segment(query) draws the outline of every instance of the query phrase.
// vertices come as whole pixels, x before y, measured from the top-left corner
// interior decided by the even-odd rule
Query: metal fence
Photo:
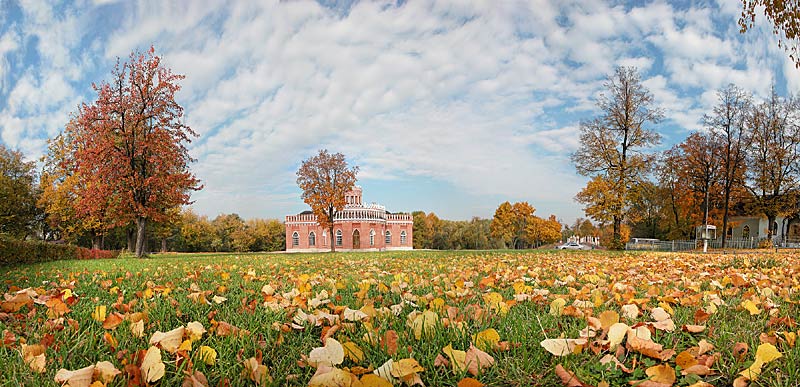
[[[653,251],[685,251],[698,249],[702,249],[703,244],[703,240],[684,240],[662,241],[647,240],[634,243],[630,242],[626,244],[626,250]],[[725,240],[725,249],[757,249],[766,238],[734,238]],[[722,239],[708,240],[708,248],[717,249],[722,248]],[[795,242],[797,248],[800,248],[800,240]]]

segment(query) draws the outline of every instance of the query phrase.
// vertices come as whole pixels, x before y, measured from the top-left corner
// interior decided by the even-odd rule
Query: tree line
[[[681,142],[662,152],[652,150],[660,143],[661,136],[652,127],[664,118],[663,110],[657,106],[652,95],[643,84],[636,68],[619,67],[605,84],[605,91],[596,102],[602,115],[580,123],[580,146],[572,156],[577,172],[591,179],[576,196],[576,200],[584,205],[585,213],[601,225],[612,225],[612,237],[609,246],[619,248],[624,244],[626,231],[635,236],[665,239],[690,239],[698,225],[709,224],[717,225],[723,234],[732,227],[731,216],[749,215],[766,217],[770,226],[763,232],[770,238],[778,233],[775,220],[779,216],[798,216],[800,185],[800,101],[792,96],[779,96],[773,86],[769,96],[761,100],[732,83],[716,91],[716,105],[704,115],[701,127],[696,128]]]

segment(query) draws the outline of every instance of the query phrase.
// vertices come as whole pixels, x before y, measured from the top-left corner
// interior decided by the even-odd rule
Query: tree
[[[745,120],[751,104],[749,95],[745,92],[732,84],[717,91],[718,105],[714,107],[712,114],[704,116],[704,122],[711,135],[711,140],[719,147],[718,158],[715,162],[714,168],[720,168],[720,174],[723,198],[723,205],[722,230],[728,230],[729,214],[732,195],[744,189],[744,181],[746,156],[748,137],[746,130]],[[722,247],[725,247],[727,238],[722,238]]]
[[[516,230],[513,229],[514,221],[514,215],[511,203],[507,201],[500,204],[496,210],[490,226],[490,230],[492,237],[501,240],[505,247],[513,246],[513,240],[516,234]]]
[[[526,226],[525,231],[527,240],[531,242],[535,247],[556,242],[561,239],[562,224],[556,220],[555,215],[551,215],[548,219],[544,219],[534,216]]]
[[[192,160],[186,146],[197,133],[182,122],[183,109],[175,100],[175,94],[180,88],[178,82],[185,76],[175,74],[163,65],[152,47],[147,53],[132,53],[129,62],[114,67],[111,81],[94,87],[99,97],[93,104],[84,104],[79,110],[75,132],[70,134],[77,142],[75,159],[77,175],[86,179],[79,196],[81,205],[86,208],[105,207],[117,225],[129,224],[132,219],[136,225],[136,256],[141,257],[144,252],[145,233],[148,221],[160,222],[166,218],[169,209],[189,203],[189,191],[202,189],[199,182],[187,167]]]
[[[653,155],[645,152],[649,148],[660,143],[660,135],[645,126],[649,123],[658,123],[663,117],[662,110],[654,106],[653,96],[642,84],[637,69],[629,67],[619,67],[605,84],[608,94],[602,93],[596,104],[604,114],[594,119],[580,123],[580,147],[572,156],[577,172],[592,179],[587,186],[575,199],[587,206],[587,215],[602,223],[607,218],[611,218],[613,233],[612,248],[622,248],[621,226],[631,199],[637,193],[636,185],[645,178],[654,159]],[[610,191],[604,193],[596,192],[601,185]],[[591,215],[588,208],[592,208]]]
[[[37,201],[37,194],[35,166],[33,162],[25,162],[22,152],[10,150],[0,143],[0,233],[23,239],[30,235],[38,218]]]
[[[768,237],[776,236],[775,221],[777,216],[792,212],[792,208],[797,204],[796,194],[800,188],[800,103],[794,98],[780,98],[773,88],[770,98],[754,107],[748,118],[748,127],[752,137],[748,153],[747,186],[754,200],[754,210],[765,215],[768,220]]]
[[[301,166],[297,173],[297,183],[303,191],[302,197],[305,203],[311,207],[321,227],[329,229],[329,235],[334,236],[333,230],[335,214],[345,206],[345,194],[352,189],[356,181],[356,175],[358,171],[358,166],[349,169],[343,153],[329,154],[327,150],[323,149],[315,156],[303,161]],[[330,243],[331,252],[335,252],[335,243]]]
[[[753,28],[756,14],[756,7],[764,6],[764,13],[767,18],[773,25],[773,33],[779,37],[778,46],[783,47],[785,51],[789,52],[789,58],[794,61],[797,68],[800,68],[800,11],[800,1],[796,0],[741,0],[743,6],[743,10],[739,20],[739,24],[741,28],[740,32],[743,33]]]

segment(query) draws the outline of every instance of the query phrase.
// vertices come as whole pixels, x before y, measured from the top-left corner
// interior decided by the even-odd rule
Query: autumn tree
[[[722,202],[722,230],[728,230],[729,216],[732,196],[744,189],[744,180],[746,164],[746,156],[749,138],[745,123],[751,103],[750,95],[734,85],[730,84],[717,92],[718,103],[713,109],[712,114],[704,116],[704,122],[711,135],[711,139],[719,149],[718,158],[715,162],[714,168],[718,168],[723,197]],[[722,247],[725,247],[727,238],[722,238]]]
[[[739,20],[740,30],[743,33],[750,29],[755,25],[756,11],[759,7],[763,7],[765,16],[773,25],[773,32],[778,38],[778,46],[784,48],[789,54],[789,58],[794,62],[796,67],[800,69],[800,10],[800,1],[796,0],[741,0],[743,6],[743,10]]]
[[[780,98],[773,88],[771,95],[768,100],[756,105],[752,110],[747,122],[751,138],[748,155],[747,186],[754,200],[754,210],[765,215],[768,220],[768,237],[776,236],[775,221],[778,216],[792,212],[797,203],[797,194],[800,189],[800,102],[795,98]]]
[[[599,97],[597,104],[603,115],[580,123],[580,147],[571,157],[578,173],[592,178],[588,185],[576,196],[576,200],[586,205],[587,215],[600,222],[611,220],[613,235],[611,248],[622,248],[621,226],[633,197],[637,192],[636,188],[650,170],[654,157],[647,149],[660,143],[660,135],[647,126],[659,122],[663,117],[662,111],[655,106],[652,94],[642,84],[637,69],[629,67],[619,67],[605,84],[606,92]]]
[[[79,196],[80,204],[87,208],[105,207],[119,226],[134,221],[136,225],[136,256],[143,256],[147,222],[159,222],[167,217],[167,210],[189,203],[189,191],[200,189],[199,182],[187,167],[191,160],[187,147],[196,133],[182,121],[183,109],[175,100],[175,95],[180,88],[179,83],[185,76],[175,74],[163,65],[152,47],[147,53],[132,53],[128,62],[116,66],[112,72],[111,82],[96,85],[97,99],[94,103],[81,106],[71,135],[77,142],[75,158],[77,175],[86,180]]]
[[[22,152],[11,150],[0,144],[0,233],[23,239],[31,234],[39,216],[36,204],[38,192],[36,184],[35,166],[33,162],[25,162]]]
[[[303,161],[301,166],[297,173],[297,183],[303,192],[302,197],[305,203],[311,207],[321,227],[329,229],[329,235],[334,236],[333,228],[335,215],[346,205],[345,195],[355,185],[358,166],[349,169],[344,155],[340,153],[330,154],[327,150],[323,149],[315,156]],[[335,252],[335,243],[330,243],[331,252]]]
[[[537,216],[533,216],[529,223],[525,227],[526,238],[536,247],[546,244],[554,243],[560,240],[562,229],[562,224],[556,220],[555,215],[552,215],[546,219],[541,218]]]
[[[502,241],[505,246],[513,246],[513,241],[517,231],[513,228],[514,220],[514,215],[511,203],[507,201],[500,204],[496,210],[490,226],[490,231],[492,236]]]

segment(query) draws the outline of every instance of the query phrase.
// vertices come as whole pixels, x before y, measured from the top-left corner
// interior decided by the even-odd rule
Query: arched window
[[[337,246],[341,246],[342,244],[342,232],[341,230],[337,230],[336,233],[336,244]]]
[[[312,230],[309,235],[309,246],[315,246],[316,242],[316,236],[314,232]]]
[[[391,233],[388,229],[385,233],[385,243],[386,245],[390,245],[391,243]]]
[[[299,246],[299,235],[297,231],[294,231],[292,235],[292,246]]]
[[[401,245],[405,245],[406,243],[407,235],[405,230],[402,230],[400,234],[400,243]]]
[[[742,238],[750,238],[750,230],[749,225],[745,225],[742,230]]]
[[[374,246],[375,232],[374,230],[370,230],[369,235],[369,240],[370,246]]]

